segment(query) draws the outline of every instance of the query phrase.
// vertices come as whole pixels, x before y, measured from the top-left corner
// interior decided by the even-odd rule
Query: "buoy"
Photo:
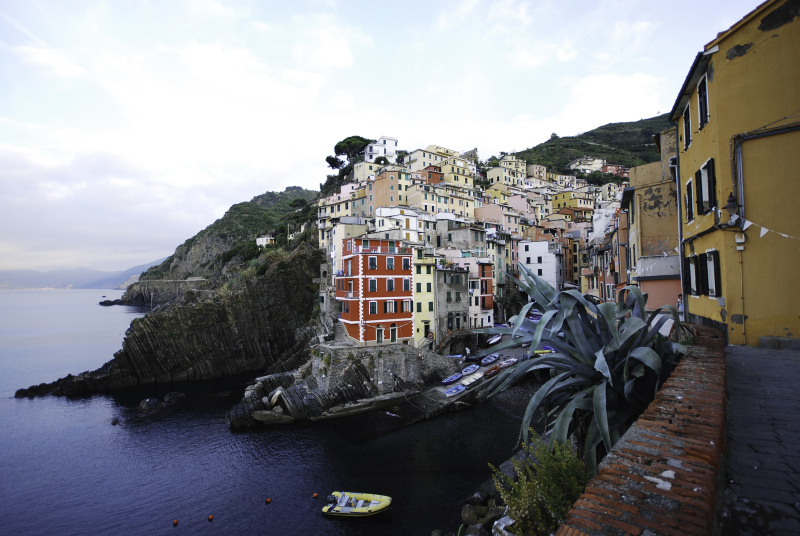
[[[318,494],[317,493],[313,493],[313,498],[316,498],[314,499],[318,498]]]
[[[267,498],[266,500],[265,498],[265,503],[267,504],[271,503],[271,498]]]
[[[178,520],[176,519],[174,520],[173,521],[173,526],[177,526],[178,524]]]
[[[213,521],[213,515],[209,515],[208,517],[208,521],[210,522]]]

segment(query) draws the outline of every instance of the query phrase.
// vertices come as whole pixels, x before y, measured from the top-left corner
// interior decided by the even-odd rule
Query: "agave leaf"
[[[626,319],[622,326],[622,330],[619,334],[618,340],[608,349],[616,350],[622,348],[631,337],[641,335],[642,330],[648,325],[643,320],[635,316]]]
[[[648,347],[640,347],[632,350],[629,355],[651,369],[658,375],[660,372],[662,363],[659,355],[652,349]]]
[[[607,452],[610,452],[612,445],[609,431],[608,420],[606,394],[606,384],[602,383],[594,390],[593,397],[594,421],[600,432]]]
[[[601,373],[608,379],[609,383],[613,386],[613,379],[605,356],[602,350],[598,350],[595,354],[595,360],[594,367],[597,371]]]
[[[571,423],[574,412],[577,408],[579,402],[585,395],[585,393],[580,392],[561,410],[558,416],[554,421],[550,438],[550,448],[552,448],[556,442],[565,443],[567,438],[570,423]]]
[[[516,366],[503,370],[496,378],[492,380],[487,396],[493,396],[514,384],[530,372],[551,368],[549,365],[536,363],[535,361],[527,361],[517,364]]]
[[[512,333],[512,339],[516,335],[523,323],[526,319],[526,316],[531,308],[532,308],[534,304],[533,302],[530,302],[524,306],[516,317],[516,321],[514,323],[514,327]]]
[[[531,421],[535,412],[553,387],[555,385],[564,378],[570,374],[566,372],[558,375],[552,378],[539,388],[527,405],[522,421],[521,434],[522,439],[526,444],[528,441],[528,431],[531,426]]]
[[[596,448],[602,440],[596,423],[593,419],[590,423],[586,438],[584,445],[584,454],[587,471],[590,476],[596,475],[597,469],[597,455]]]
[[[616,308],[614,304],[609,302],[598,304],[597,308],[599,313],[598,320],[607,332],[611,339],[618,347],[619,341],[619,336],[616,315]]]
[[[567,318],[567,324],[569,327],[569,337],[575,344],[580,353],[588,358],[594,355],[599,348],[594,347],[585,335],[586,331],[585,327],[581,322],[579,316],[572,315]]]

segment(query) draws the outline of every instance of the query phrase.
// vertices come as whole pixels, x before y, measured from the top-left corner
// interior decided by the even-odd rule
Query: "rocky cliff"
[[[16,397],[51,394],[71,396],[149,384],[210,379],[249,372],[263,372],[284,371],[296,366],[304,356],[292,358],[291,363],[283,363],[284,359],[295,355],[314,334],[309,332],[308,325],[318,299],[318,287],[311,282],[317,277],[323,254],[317,249],[304,247],[275,261],[262,275],[241,276],[236,281],[211,292],[184,292],[181,299],[158,307],[144,317],[135,320],[125,335],[122,349],[115,354],[113,359],[97,370],[63,378],[52,383],[19,390]]]

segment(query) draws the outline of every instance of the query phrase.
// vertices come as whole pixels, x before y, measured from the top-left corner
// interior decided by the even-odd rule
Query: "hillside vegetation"
[[[215,277],[234,260],[241,264],[257,258],[261,252],[255,243],[256,237],[272,232],[278,246],[286,246],[288,234],[299,229],[302,224],[312,222],[316,216],[315,202],[319,192],[289,186],[284,192],[268,192],[255,197],[251,201],[235,204],[220,218],[176,248],[175,253],[160,264],[151,268],[142,274],[141,280],[170,279],[184,279],[188,277]],[[306,233],[306,239],[316,238],[316,228],[313,233]]]
[[[641,165],[660,160],[660,155],[651,136],[670,126],[667,113],[655,117],[634,122],[612,123],[576,136],[564,137],[553,136],[549,140],[534,147],[513,154],[531,164],[543,165],[550,169],[565,173],[569,171],[566,166],[572,160],[585,156],[605,158],[609,164],[618,164],[630,167]]]

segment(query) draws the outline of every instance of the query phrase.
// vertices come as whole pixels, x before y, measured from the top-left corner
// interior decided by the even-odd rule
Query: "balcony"
[[[385,247],[371,246],[367,247],[359,246],[354,246],[353,253],[356,254],[372,253],[377,254],[401,254],[410,255],[412,251],[411,252],[411,248],[403,247]]]

